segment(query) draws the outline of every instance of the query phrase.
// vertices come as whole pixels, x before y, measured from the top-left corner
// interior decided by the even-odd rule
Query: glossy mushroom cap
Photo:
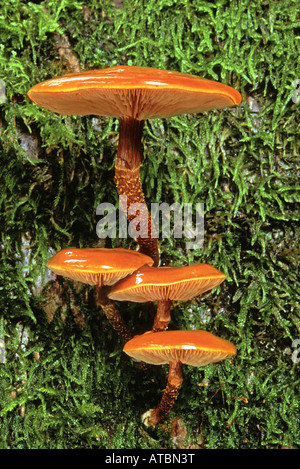
[[[45,81],[32,87],[28,93],[29,98],[41,106],[60,114],[86,115],[90,114],[119,117],[129,117],[141,120],[152,118],[164,118],[187,113],[196,113],[233,106],[241,102],[241,96],[239,92],[226,85],[184,73],[161,70],[145,67],[116,66],[110,68],[69,74]]]
[[[188,300],[205,292],[219,285],[225,280],[226,276],[215,268],[207,264],[194,264],[194,265],[179,267],[150,267],[145,265],[129,276],[121,280],[112,287],[108,295],[110,299],[121,301],[146,302],[160,300]]]
[[[78,281],[92,285],[112,285],[145,264],[152,265],[154,261],[149,257],[136,251],[119,248],[112,249],[100,248],[81,248],[77,249],[64,249],[55,254],[47,263],[47,267],[55,273],[72,279]]]
[[[179,362],[183,364],[198,366],[204,366],[210,363],[215,363],[232,356],[236,354],[236,347],[230,342],[214,335],[209,332],[200,330],[184,331],[179,331],[152,332],[148,332],[134,337],[124,346],[123,351],[135,360],[157,365],[169,364],[171,362]]]

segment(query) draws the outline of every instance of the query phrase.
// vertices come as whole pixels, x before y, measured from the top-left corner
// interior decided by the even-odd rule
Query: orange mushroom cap
[[[55,273],[72,279],[78,281],[92,285],[112,285],[124,277],[133,272],[141,266],[145,264],[152,265],[154,261],[149,257],[136,251],[119,248],[112,249],[102,248],[83,248],[75,249],[71,248],[62,250],[57,253],[48,261],[47,266]]]
[[[69,74],[48,80],[32,87],[28,93],[29,98],[37,104],[60,114],[68,114],[85,115],[92,114],[105,116],[130,117],[140,120],[152,118],[164,118],[182,114],[203,112],[214,109],[221,109],[241,103],[241,96],[239,92],[229,86],[188,74],[145,67],[127,66],[116,66],[110,68]]]
[[[169,364],[171,362],[178,362],[189,365],[198,366],[204,366],[210,363],[215,363],[232,356],[236,354],[236,347],[230,342],[214,335],[209,332],[200,330],[184,331],[177,331],[149,332],[134,337],[124,345],[123,351],[135,360],[157,365]]]
[[[201,264],[179,267],[157,267],[143,266],[127,277],[121,280],[113,286],[108,294],[109,298],[114,300],[123,301],[146,302],[160,300],[188,300],[205,292],[219,285],[225,280],[226,276],[215,268],[207,264]]]

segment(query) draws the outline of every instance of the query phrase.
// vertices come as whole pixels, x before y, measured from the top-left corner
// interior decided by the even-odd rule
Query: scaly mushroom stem
[[[105,287],[97,286],[97,299],[98,303],[101,307],[105,315],[113,328],[121,338],[124,344],[134,336],[131,332],[116,307],[115,303],[108,298],[105,292]]]
[[[155,314],[152,330],[152,332],[157,332],[166,330],[171,319],[170,311],[171,309],[171,305],[172,301],[170,300],[159,300],[157,304],[157,308],[156,315]]]
[[[163,421],[169,411],[172,407],[178,396],[181,385],[183,380],[182,375],[182,364],[178,361],[174,361],[169,363],[169,371],[167,385],[162,398],[158,406],[154,409],[149,412],[146,418],[148,424],[154,426]]]
[[[129,223],[138,216],[141,222],[135,229],[141,233],[136,239],[140,247],[140,252],[149,256],[154,260],[154,264],[158,266],[159,258],[158,241],[154,225],[146,205],[140,177],[140,168],[142,161],[141,141],[144,122],[133,118],[123,118],[120,122],[119,142],[115,166],[115,181],[119,195],[125,195],[127,198],[127,206],[122,206],[127,216]],[[130,214],[130,206],[136,203],[143,204],[142,209]]]

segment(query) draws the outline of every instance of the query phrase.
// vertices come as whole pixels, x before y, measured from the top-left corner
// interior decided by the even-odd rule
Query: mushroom
[[[169,370],[166,387],[162,399],[156,408],[144,413],[142,417],[145,424],[154,426],[163,421],[177,398],[183,380],[182,375],[182,364],[200,367],[211,363],[215,363],[232,356],[236,354],[236,348],[232,343],[203,330],[193,330],[191,331],[178,331],[148,332],[134,337],[124,345],[123,351],[135,360],[156,365],[160,365],[169,364]]]
[[[133,273],[113,285],[108,293],[108,298],[119,301],[128,301],[139,302],[158,301],[152,329],[153,332],[163,331],[167,328],[171,318],[170,314],[171,306],[173,300],[189,300],[219,285],[225,280],[226,276],[211,265],[202,263],[192,265],[177,267],[173,266],[165,267],[155,267],[146,265],[138,269]]]
[[[105,286],[110,286],[135,271],[136,269],[145,264],[152,265],[153,261],[150,257],[138,252],[121,248],[110,249],[104,248],[67,248],[56,253],[48,262],[46,266],[58,275],[62,275],[71,279],[91,285],[96,285],[97,295],[97,300],[110,323],[115,330],[121,337],[124,343],[132,337],[132,335],[113,302],[107,296]]]
[[[140,176],[140,168],[142,161],[141,140],[144,121],[151,118],[165,118],[187,113],[197,113],[232,106],[241,103],[241,96],[239,92],[229,86],[192,75],[176,72],[155,69],[146,67],[126,66],[116,66],[111,68],[69,74],[48,80],[32,87],[28,93],[29,98],[41,106],[60,114],[65,114],[113,116],[119,118],[120,124],[119,142],[115,166],[115,181],[119,195],[127,196],[127,205],[121,200],[121,204],[126,212],[128,220],[132,221],[138,216],[139,235],[137,239],[141,252],[150,256],[154,261],[155,267],[159,262],[159,255],[157,235],[145,202]],[[137,211],[139,215],[134,212],[130,214],[130,206],[135,203],[142,204]]]

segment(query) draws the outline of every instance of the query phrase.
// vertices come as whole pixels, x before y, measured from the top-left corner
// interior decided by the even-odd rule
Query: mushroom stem
[[[110,323],[113,328],[121,338],[124,344],[134,336],[131,332],[123,319],[120,314],[114,302],[108,298],[105,291],[106,289],[100,286],[96,286],[97,298],[98,303],[101,307],[106,317]]]
[[[169,370],[167,384],[162,398],[160,402],[156,408],[150,411],[148,415],[148,422],[150,425],[155,426],[164,420],[167,414],[172,407],[178,396],[181,385],[183,380],[182,375],[182,363],[178,361],[174,361],[169,363]]]
[[[141,139],[144,122],[133,118],[123,118],[120,122],[119,142],[115,166],[115,181],[119,195],[124,195],[127,197],[126,204],[121,205],[127,216],[128,221],[130,222],[139,215],[140,222],[139,231],[142,234],[136,238],[137,242],[140,247],[140,252],[149,256],[154,260],[154,264],[158,265],[159,259],[158,241],[154,225],[146,205],[140,177],[140,169],[142,161]],[[143,204],[140,208],[131,213],[135,207],[129,208],[136,203]],[[138,232],[138,225],[136,229]]]
[[[159,300],[157,304],[157,308],[156,315],[155,314],[152,330],[152,332],[157,332],[166,330],[171,319],[171,315],[170,313],[172,300]]]

